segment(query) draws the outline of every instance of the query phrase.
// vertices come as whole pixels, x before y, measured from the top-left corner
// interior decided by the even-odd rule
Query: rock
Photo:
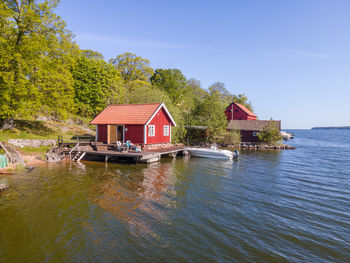
[[[0,192],[1,192],[9,188],[10,186],[3,183],[1,183],[0,186]]]
[[[26,166],[25,169],[28,169],[26,170],[31,171],[35,169],[35,167],[33,166]]]
[[[7,153],[7,157],[8,157],[10,163],[17,164],[24,165],[24,161],[21,154],[11,146],[4,142],[0,142],[0,148],[1,148]]]

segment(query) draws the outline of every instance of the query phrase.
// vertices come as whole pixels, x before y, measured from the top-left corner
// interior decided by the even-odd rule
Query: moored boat
[[[190,153],[191,156],[196,157],[206,158],[219,159],[233,159],[238,157],[239,155],[238,151],[230,152],[232,151],[226,150],[222,150],[212,146],[211,148],[199,148],[189,147],[185,149]]]

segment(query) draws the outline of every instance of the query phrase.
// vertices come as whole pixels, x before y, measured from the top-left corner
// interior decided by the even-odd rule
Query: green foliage
[[[0,118],[13,118],[17,116],[30,115],[40,109],[47,109],[64,118],[69,111],[74,111],[74,94],[71,75],[68,68],[72,62],[72,55],[76,50],[71,40],[71,35],[65,28],[65,24],[53,11],[58,1],[22,1],[8,0],[1,3],[1,11],[0,22],[1,26],[0,43],[1,54],[0,59]]]
[[[270,121],[262,130],[258,135],[259,142],[271,144],[274,144],[282,140],[282,137],[279,130],[275,125],[273,121]]]
[[[154,74],[151,78],[151,84],[155,87],[164,91],[168,93],[172,100],[175,105],[180,104],[183,99],[184,95],[188,92],[188,83],[185,77],[179,69],[156,69]]]
[[[239,130],[229,130],[231,131],[226,131],[224,135],[224,142],[227,144],[235,145],[239,145],[241,142],[241,134]]]
[[[208,89],[210,94],[216,93],[220,95],[219,96],[222,102],[223,103],[228,105],[231,102],[232,96],[229,91],[225,88],[225,84],[221,82],[217,82],[213,84]]]
[[[224,115],[225,105],[221,101],[219,92],[216,91],[211,94],[207,94],[203,100],[201,104],[199,104],[194,113],[196,117],[193,124],[196,125],[207,126],[209,133],[209,139],[213,139],[214,137],[223,133],[227,126],[227,120],[225,114]]]
[[[150,66],[150,61],[131,53],[124,53],[119,55],[115,58],[109,60],[109,64],[110,63],[116,67],[120,73],[125,83],[126,90],[133,89],[137,88],[141,86],[150,86],[149,80],[153,74],[153,70]]]
[[[98,59],[103,60],[104,58],[102,54],[96,51],[91,50],[87,49],[89,50],[82,50],[82,55],[87,58],[90,59]]]
[[[118,101],[123,101],[123,97],[125,94],[125,90],[123,86],[119,71],[115,67],[101,59],[93,58],[87,58],[85,55],[78,58],[71,70],[74,79],[75,101],[79,115],[85,117],[91,117],[97,114],[105,108],[109,104]]]
[[[244,94],[240,94],[237,96],[238,95],[233,95],[233,97],[232,101],[243,105],[249,109],[249,110],[253,112],[253,108],[251,102],[249,102],[247,96]]]

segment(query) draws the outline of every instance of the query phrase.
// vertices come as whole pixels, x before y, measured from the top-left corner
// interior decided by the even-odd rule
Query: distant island
[[[312,127],[312,129],[350,129],[350,126],[340,126],[338,127]]]

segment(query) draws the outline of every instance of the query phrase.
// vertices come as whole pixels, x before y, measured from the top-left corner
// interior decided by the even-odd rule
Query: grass
[[[25,154],[32,154],[45,153],[53,146],[41,146],[39,147],[26,147],[20,148],[20,151],[24,153]]]
[[[58,135],[62,135],[64,140],[68,140],[74,135],[79,134],[83,134],[87,133],[83,126],[50,121],[45,122],[45,121],[19,120],[15,120],[15,128],[10,130],[0,130],[0,141],[6,141],[9,139],[57,139]]]

